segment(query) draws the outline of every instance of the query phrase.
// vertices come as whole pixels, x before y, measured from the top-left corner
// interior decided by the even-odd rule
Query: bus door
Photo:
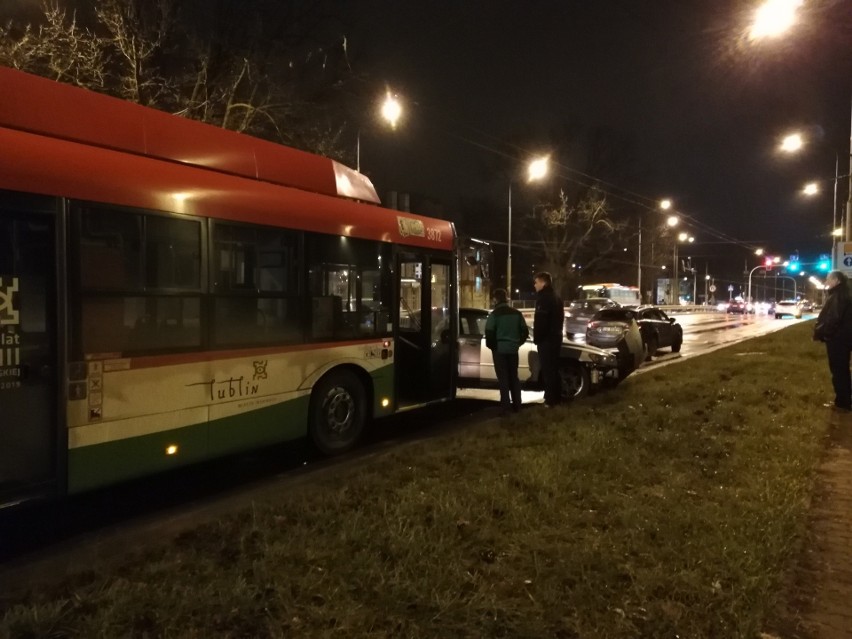
[[[456,300],[451,257],[422,253],[398,254],[396,274],[399,305],[396,325],[395,358],[397,406],[402,407],[454,397],[456,342],[455,334]]]
[[[48,198],[22,196],[0,191],[0,506],[31,497],[53,493],[57,488],[57,455],[61,444],[57,435],[57,385],[58,363],[56,320],[57,307],[56,276],[55,201]]]

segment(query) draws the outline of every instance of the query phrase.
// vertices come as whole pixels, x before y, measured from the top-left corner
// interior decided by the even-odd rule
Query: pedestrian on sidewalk
[[[533,340],[537,347],[545,391],[544,396],[545,406],[552,407],[561,403],[562,397],[561,377],[559,371],[559,362],[564,330],[564,305],[553,289],[551,275],[547,272],[540,272],[535,275],[534,286],[537,293],[534,318]]]
[[[813,339],[826,343],[827,357],[835,395],[834,404],[825,404],[836,410],[846,412],[852,410],[852,373],[850,373],[850,356],[852,356],[852,296],[849,289],[849,281],[846,275],[839,271],[831,271],[826,278],[827,296],[823,307],[820,312],[815,325]]]
[[[511,411],[518,412],[522,404],[520,384],[518,374],[519,358],[518,353],[520,346],[529,338],[529,331],[522,313],[509,305],[507,292],[503,289],[495,289],[492,294],[493,309],[487,318],[485,331],[486,345],[491,350],[499,385],[501,406],[504,413]]]

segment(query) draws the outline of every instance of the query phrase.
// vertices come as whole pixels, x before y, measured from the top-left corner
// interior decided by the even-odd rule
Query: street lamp
[[[779,37],[795,24],[797,16],[797,10],[803,4],[803,0],[767,0],[756,10],[754,20],[749,33],[750,39],[755,40],[770,37]]]
[[[680,299],[680,283],[678,280],[678,242],[690,243],[694,242],[694,238],[685,232],[681,232],[674,241],[673,246],[673,276],[672,280],[674,289],[672,293],[674,299],[673,304],[678,306]]]
[[[510,179],[508,189],[508,239],[507,262],[506,289],[508,294],[511,298],[512,264],[512,179]],[[549,156],[542,156],[529,161],[527,168],[527,183],[543,179],[547,174],[549,170]]]
[[[672,201],[669,199],[664,199],[660,201],[659,205],[662,210],[667,210],[671,209],[672,205]]]
[[[803,147],[804,142],[800,133],[793,133],[784,137],[780,146],[780,150],[786,153],[794,153],[798,151]]]
[[[813,196],[819,194],[819,188],[817,182],[810,182],[805,185],[802,190],[803,194],[807,196]]]
[[[403,112],[402,105],[397,95],[392,93],[388,90],[386,93],[384,101],[380,104],[379,112],[381,119],[388,123],[392,129],[396,129],[397,124],[401,117]],[[361,131],[359,127],[357,134],[356,145],[356,170],[360,172],[360,135]]]

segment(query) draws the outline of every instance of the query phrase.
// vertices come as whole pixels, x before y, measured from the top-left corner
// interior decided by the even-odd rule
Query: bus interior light
[[[177,454],[179,449],[177,445],[173,444],[172,445],[168,445],[165,450],[167,456],[173,456]]]

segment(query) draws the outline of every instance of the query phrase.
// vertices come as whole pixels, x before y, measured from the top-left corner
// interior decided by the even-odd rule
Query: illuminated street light
[[[506,290],[511,295],[512,265],[512,181],[510,178],[508,190],[508,237],[507,260]],[[549,156],[543,156],[530,160],[527,166],[527,182],[542,180],[546,176],[549,170]]]
[[[802,149],[804,143],[801,134],[797,133],[793,133],[784,137],[780,146],[780,150],[786,153],[794,153]]]
[[[381,119],[386,122],[395,130],[396,126],[402,115],[402,105],[397,96],[387,90],[385,98],[381,105],[379,112]],[[356,170],[360,172],[360,137],[361,131],[359,127],[357,134],[356,145]]]
[[[669,227],[673,227],[677,226],[679,222],[679,218],[676,216],[669,216],[667,219],[667,224]]]
[[[765,0],[767,1],[756,10],[754,20],[750,32],[750,39],[755,40],[766,37],[775,37],[784,33],[796,23],[798,9],[803,5],[804,0]],[[849,184],[846,210],[845,231],[846,240],[852,241],[852,135],[850,135],[849,163]],[[837,186],[839,179],[839,153],[836,157],[835,186],[835,200],[833,208],[833,215],[834,219],[832,227],[836,226],[837,205]],[[836,256],[838,247],[836,241],[833,247]]]
[[[819,192],[818,184],[815,182],[810,182],[803,187],[802,191],[804,195],[811,196],[818,194]]]
[[[674,290],[672,291],[673,299],[672,304],[676,305],[680,303],[680,285],[678,279],[678,246],[679,242],[686,242],[690,243],[694,242],[694,237],[685,232],[680,232],[673,243],[673,268],[672,287]]]
[[[764,250],[763,248],[759,248],[755,250],[755,255],[760,256],[761,256],[764,254]]]
[[[396,95],[392,95],[388,90],[385,100],[382,104],[380,112],[383,119],[385,119],[394,130],[402,114],[402,106]]]
[[[756,10],[754,20],[749,33],[750,39],[755,40],[765,38],[773,38],[782,35],[794,25],[796,21],[798,8],[803,4],[803,0],[767,0]]]
[[[528,181],[534,181],[539,180],[545,177],[549,170],[549,156],[545,156],[532,160],[528,166]]]
[[[831,233],[832,236],[837,237],[841,237],[843,234],[843,229],[841,228],[835,228]]]
[[[659,205],[662,210],[667,210],[671,209],[672,205],[672,201],[669,199],[664,199],[660,201]]]

